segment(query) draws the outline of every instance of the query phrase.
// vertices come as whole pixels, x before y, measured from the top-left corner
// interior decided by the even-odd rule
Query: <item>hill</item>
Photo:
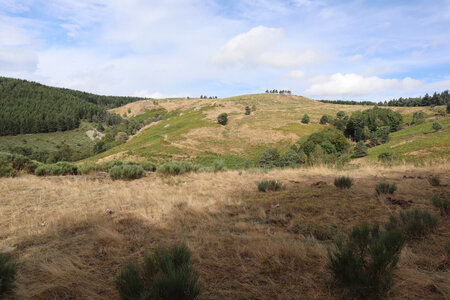
[[[144,119],[153,112],[158,111],[161,115],[160,121],[153,123],[141,131],[126,143],[95,156],[90,160],[99,160],[103,161],[115,159],[134,160],[150,160],[156,162],[171,160],[186,160],[193,161],[202,165],[210,165],[215,159],[222,159],[227,167],[242,167],[247,163],[255,163],[267,148],[276,147],[282,151],[286,150],[295,142],[313,133],[324,129],[332,125],[322,125],[318,122],[323,115],[336,116],[337,111],[342,111],[349,115],[353,112],[365,110],[373,107],[366,105],[343,105],[324,103],[299,96],[289,95],[259,94],[251,94],[215,100],[197,99],[166,99],[155,101],[145,100],[128,104],[109,111],[120,114],[127,113],[129,119]],[[433,116],[437,108],[425,107],[392,107],[392,109],[402,114],[406,122],[411,119],[414,112],[422,111],[428,115]],[[217,124],[217,116],[222,113],[228,113],[228,124],[224,126]],[[310,117],[310,124],[302,124],[300,121],[305,113]],[[246,105],[252,110],[250,115],[244,115]]]
[[[140,98],[130,97],[101,96],[74,90],[46,86],[41,84],[24,80],[0,77],[0,135],[13,135],[29,133],[41,133],[71,130],[79,127],[81,120],[85,119],[89,121],[104,121],[108,116],[106,109],[120,106],[130,102],[140,100]]]

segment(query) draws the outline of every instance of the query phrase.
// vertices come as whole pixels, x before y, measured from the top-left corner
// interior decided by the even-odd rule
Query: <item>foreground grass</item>
[[[179,184],[169,184],[167,178],[154,173],[144,178],[130,182],[112,181],[103,173],[88,176],[40,178],[29,176],[0,180],[0,188],[4,191],[0,196],[0,251],[9,251],[20,265],[16,290],[17,298],[71,298],[118,299],[118,294],[114,287],[114,279],[119,269],[131,260],[136,260],[145,251],[159,246],[185,242],[192,252],[192,261],[199,273],[204,290],[201,299],[298,299],[298,294],[307,299],[325,299],[342,298],[344,294],[332,286],[330,274],[326,268],[327,249],[335,235],[365,220],[370,223],[387,221],[390,215],[401,210],[401,205],[437,213],[430,201],[432,194],[449,193],[448,166],[443,165],[438,168],[370,168],[339,172],[323,168],[303,170],[275,170],[268,173],[232,172],[204,173],[191,173],[177,177]],[[450,290],[450,275],[443,246],[450,236],[448,218],[441,220],[435,234],[420,240],[409,241],[402,253],[395,283],[389,294],[390,298],[414,298],[441,299],[447,297]],[[373,189],[380,177],[399,186],[394,199],[376,196]],[[286,188],[280,191],[264,193],[257,192],[256,183],[271,178],[282,181]],[[334,177],[343,175],[352,177],[355,183],[350,190],[342,191],[333,186]],[[442,178],[442,187],[431,187],[425,178],[432,174]]]

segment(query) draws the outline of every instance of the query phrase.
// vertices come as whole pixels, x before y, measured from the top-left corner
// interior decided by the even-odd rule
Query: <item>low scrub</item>
[[[24,171],[33,174],[35,170],[40,164],[40,163],[20,154],[0,153],[0,176],[10,177],[15,175],[15,171]]]
[[[2,253],[0,253],[0,298],[13,289],[14,285],[15,278],[17,271],[17,265],[14,263],[10,261],[10,256]]]
[[[271,179],[273,180],[266,180],[262,181],[257,184],[258,190],[258,191],[262,192],[273,191],[277,191],[281,189],[282,187],[282,182],[277,180]]]
[[[194,172],[198,170],[198,166],[195,165],[190,162],[168,162],[163,164],[158,167],[157,172],[161,173],[165,175],[178,175],[194,171]]]
[[[352,186],[353,182],[353,180],[349,177],[345,176],[341,176],[336,178],[335,177],[334,184],[337,188],[344,189],[348,189]]]
[[[78,167],[74,164],[66,162],[59,162],[55,164],[43,164],[36,168],[35,173],[35,175],[40,176],[48,176],[53,175],[51,176],[68,175],[77,175],[78,173]]]
[[[435,186],[440,186],[440,178],[436,176],[432,175],[433,176],[429,176],[427,179],[430,185]]]
[[[388,164],[393,162],[393,155],[391,153],[387,152],[383,152],[378,155],[378,161],[379,161],[383,163],[387,163]]]
[[[428,212],[417,209],[410,209],[412,210],[400,211],[399,217],[392,215],[390,218],[388,223],[386,223],[385,228],[388,230],[394,230],[398,229],[404,232],[407,237],[419,237],[424,236],[428,233],[432,231],[436,228],[438,220],[436,216],[433,216]]]
[[[340,287],[348,289],[349,293],[353,296],[357,296],[363,298],[379,298],[383,297],[392,285],[393,275],[399,260],[400,253],[404,244],[404,234],[399,230],[394,230],[381,232],[378,226],[371,227],[367,224],[354,227],[346,240],[341,235],[335,242],[333,251],[329,250],[328,257],[329,259],[328,266],[336,282]]]
[[[270,168],[279,167],[281,164],[281,159],[279,151],[275,148],[270,148],[272,149],[267,149],[262,155],[259,162],[259,166],[262,168]]]
[[[136,179],[140,178],[144,176],[144,169],[139,165],[131,165],[127,164],[125,165],[116,166],[112,167],[109,171],[109,174],[110,178],[114,180],[121,179],[129,180]]]
[[[450,214],[450,196],[448,196],[445,198],[438,195],[434,195],[431,200],[431,201],[433,205],[434,206],[439,209],[440,213],[442,216]]]
[[[144,162],[138,162],[138,163],[145,171],[150,172],[155,172],[157,168],[157,167],[154,163],[146,161],[142,161]]]
[[[0,158],[0,177],[14,177],[16,173],[11,163],[4,159]]]
[[[159,247],[150,255],[146,254],[142,265],[139,265],[131,263],[121,271],[116,280],[116,286],[119,292],[121,299],[160,299],[187,300],[196,299],[199,295],[201,289],[198,280],[199,276],[190,261],[190,250],[184,245],[179,245],[169,248]]]
[[[394,194],[397,189],[397,185],[394,183],[391,184],[387,183],[378,183],[377,185],[376,183],[375,190],[377,195],[384,194]]]

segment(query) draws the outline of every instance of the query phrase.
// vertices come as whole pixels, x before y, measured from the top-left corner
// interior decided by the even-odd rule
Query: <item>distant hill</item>
[[[14,135],[28,133],[42,133],[60,131],[64,131],[78,128],[82,119],[90,121],[103,121],[107,118],[109,114],[106,109],[118,107],[134,101],[140,100],[143,98],[129,97],[104,96],[68,89],[51,87],[34,82],[3,77],[0,77],[0,135]]]

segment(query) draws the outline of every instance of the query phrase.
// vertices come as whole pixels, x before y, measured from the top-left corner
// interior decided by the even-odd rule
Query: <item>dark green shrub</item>
[[[391,184],[387,183],[378,183],[377,185],[376,183],[375,190],[377,195],[384,194],[394,194],[397,189],[397,187],[395,183]]]
[[[431,200],[431,201],[433,205],[434,206],[440,210],[440,214],[443,215],[449,215],[450,213],[450,196],[449,196],[446,198],[442,197],[442,198],[438,195],[434,195]]]
[[[78,173],[81,174],[87,174],[92,171],[97,169],[98,167],[99,166],[92,162],[88,162],[86,163],[85,163],[78,165]]]
[[[399,229],[403,231],[407,237],[416,237],[425,236],[428,232],[432,231],[436,228],[437,224],[437,217],[429,214],[428,212],[416,209],[410,209],[412,210],[400,211],[399,217],[392,215],[389,220],[389,221],[385,226],[387,230]]]
[[[198,170],[198,166],[195,165],[190,162],[168,162],[161,165],[157,168],[157,172],[161,173],[165,175],[178,175],[194,171],[194,172]]]
[[[429,176],[427,179],[430,185],[435,186],[440,186],[440,178],[436,176],[432,175],[433,176]]]
[[[279,167],[280,165],[280,155],[277,149],[275,148],[270,148],[272,149],[267,149],[262,155],[259,162],[259,166],[263,168],[268,168]]]
[[[16,173],[11,163],[5,159],[4,158],[0,158],[0,177],[14,177]]]
[[[17,271],[17,265],[14,263],[10,262],[10,256],[2,253],[0,253],[0,297],[5,294],[9,292],[13,289],[14,285],[14,282]]]
[[[323,115],[320,120],[320,124],[327,124],[329,121],[329,119],[327,115]]]
[[[146,171],[151,172],[155,172],[157,168],[157,167],[154,163],[146,161],[142,161],[144,162],[139,162],[139,165]]]
[[[308,115],[306,114],[305,113],[301,120],[302,123],[307,124],[310,122],[310,119]]]
[[[341,176],[336,178],[335,177],[334,184],[335,186],[341,189],[347,189],[351,187],[353,183],[353,180],[349,177],[345,176]]]
[[[393,157],[391,153],[387,152],[383,152],[378,155],[378,161],[379,161],[383,163],[391,163],[393,161]]]
[[[227,124],[228,120],[228,115],[227,113],[223,113],[219,115],[218,118],[218,123],[225,126]]]
[[[166,299],[181,300],[188,300],[195,299],[199,296],[201,288],[198,282],[199,277],[192,265],[190,261],[190,250],[184,245],[177,245],[170,248],[166,248],[162,247],[155,249],[154,253],[150,255],[146,254],[142,265],[130,264],[120,272],[116,280],[116,286],[119,292],[121,299],[154,299],[162,300]]]
[[[352,153],[352,158],[358,158],[363,157],[368,155],[368,148],[362,140],[355,145],[353,155]]]
[[[325,153],[335,153],[342,154],[347,152],[351,145],[346,137],[341,133],[333,129],[329,128],[318,132],[316,132],[308,136],[306,140],[300,144],[300,149],[309,157],[316,149],[316,145],[318,145],[322,148]]]
[[[249,106],[246,106],[245,109],[245,115],[250,115],[251,114],[251,110]]]
[[[282,184],[280,181],[272,179],[273,180],[266,180],[262,181],[257,184],[258,190],[258,191],[262,192],[273,191],[277,191],[281,189],[282,188]]]
[[[439,125],[441,124],[437,122],[433,122],[432,127],[433,130],[438,131],[441,129],[442,129],[442,125]]]
[[[144,176],[144,169],[139,165],[132,165],[126,164],[124,165],[116,166],[112,167],[109,171],[109,175],[111,179],[115,180],[120,179],[128,179],[128,180],[140,178]]]
[[[35,175],[40,176],[46,176],[53,175],[51,176],[66,175],[77,175],[78,173],[78,167],[75,165],[71,163],[65,162],[59,162],[55,164],[42,164],[38,166],[35,170]]]
[[[336,282],[339,286],[348,289],[350,294],[363,298],[382,298],[390,288],[392,284],[393,274],[396,268],[402,248],[404,244],[404,235],[398,230],[380,232],[378,226],[371,227],[367,224],[354,227],[346,240],[344,240],[341,235],[334,243],[335,249],[328,252],[328,267],[331,271]]]
[[[371,145],[374,146],[386,143],[389,139],[390,130],[391,130],[389,126],[380,126],[382,127],[377,127],[375,132],[371,135],[370,140]]]
[[[418,111],[420,112],[415,112],[413,113],[412,122],[411,120],[410,125],[417,125],[423,123],[425,120],[425,115],[423,111]]]
[[[301,158],[299,154],[295,151],[291,149],[290,149],[282,155],[280,161],[280,165],[284,167],[292,167],[299,166],[301,163]]]

